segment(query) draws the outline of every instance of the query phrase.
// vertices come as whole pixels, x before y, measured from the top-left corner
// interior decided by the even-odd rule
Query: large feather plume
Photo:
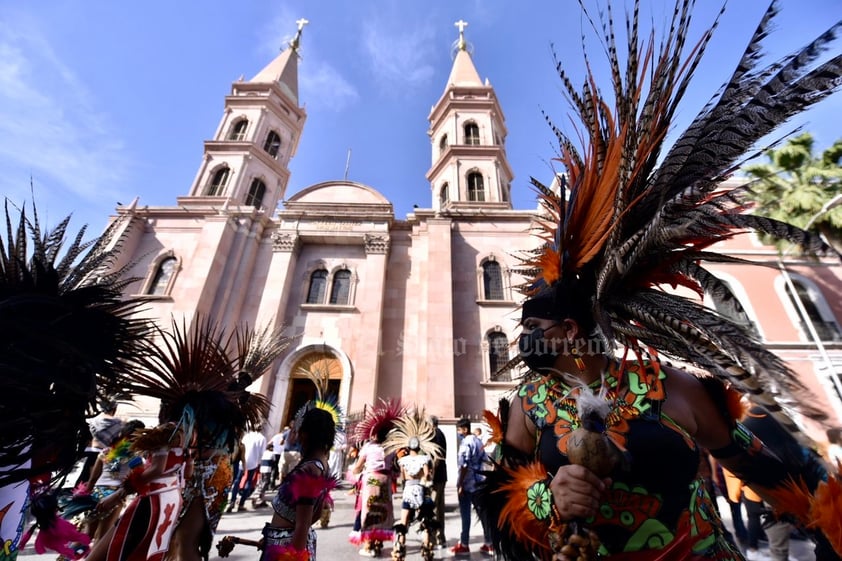
[[[158,337],[137,360],[137,371],[132,377],[129,388],[133,393],[161,399],[160,421],[182,422],[199,431],[200,445],[215,447],[230,446],[246,429],[260,429],[270,408],[267,399],[260,394],[247,392],[246,388],[255,380],[261,376],[290,344],[290,340],[277,331],[267,328],[255,330],[247,326],[238,328],[228,334],[208,317],[198,317],[190,327],[184,319],[180,322],[174,319],[169,330],[158,328]]]
[[[123,394],[125,376],[131,369],[131,360],[141,353],[140,345],[150,332],[152,325],[137,314],[142,302],[136,299],[122,299],[121,288],[135,280],[124,276],[127,267],[115,266],[123,242],[114,223],[98,238],[85,241],[86,227],[71,235],[69,229],[70,217],[64,218],[54,229],[43,229],[36,209],[28,216],[24,207],[13,220],[7,200],[5,209],[6,229],[0,240],[0,392],[4,397],[0,412],[0,486],[51,472],[60,477],[71,469],[88,439],[87,418],[97,413],[97,402],[109,395]],[[31,469],[19,467],[31,459]]]
[[[329,413],[333,420],[335,428],[335,444],[339,445],[343,443],[345,438],[346,418],[345,412],[338,402],[338,396],[330,395],[323,399],[317,398],[307,402],[296,412],[293,418],[293,425],[294,431],[297,435],[301,427],[306,413],[314,408],[321,409]]]
[[[557,69],[578,122],[573,139],[547,119],[559,141],[561,162],[565,168],[559,191],[534,180],[544,211],[539,223],[541,248],[524,256],[524,274],[534,273],[524,288],[529,296],[563,297],[573,291],[592,309],[599,335],[612,347],[616,342],[642,354],[650,346],[671,357],[699,366],[745,393],[794,431],[795,427],[784,413],[795,411],[820,420],[825,414],[809,405],[808,393],[787,366],[741,326],[698,302],[663,289],[682,286],[732,306],[740,306],[728,287],[704,268],[707,263],[744,261],[715,251],[713,245],[738,233],[754,231],[790,241],[817,255],[834,253],[820,238],[793,226],[746,213],[745,187],[724,181],[747,160],[761,152],[755,145],[789,118],[837,90],[842,82],[842,54],[821,60],[840,28],[842,21],[796,52],[765,66],[761,64],[762,46],[778,10],[774,2],[763,17],[732,75],[661,158],[665,138],[685,90],[717,26],[718,16],[693,44],[689,42],[692,0],[677,0],[669,28],[659,42],[652,34],[642,39],[639,29],[639,1],[626,16],[627,44],[621,57],[610,1],[600,16],[601,36],[611,72],[610,94],[600,88],[590,69],[578,88],[559,62]]]
[[[379,399],[378,403],[366,411],[362,420],[355,424],[352,435],[352,441],[356,443],[362,443],[369,440],[374,436],[391,430],[395,427],[395,423],[406,414],[406,406],[401,403],[400,399],[392,398],[387,400],[383,399]]]
[[[420,447],[420,453],[426,455],[434,462],[441,458],[442,452],[439,446],[434,442],[435,434],[435,429],[423,409],[414,408],[408,411],[394,422],[394,428],[383,443],[384,450],[388,453],[398,451],[409,446],[409,442],[413,437],[418,439]]]

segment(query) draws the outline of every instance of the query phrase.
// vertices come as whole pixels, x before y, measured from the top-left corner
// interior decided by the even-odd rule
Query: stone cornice
[[[468,164],[465,160],[469,160],[472,164],[478,161],[488,160],[499,163],[503,168],[509,180],[514,177],[514,173],[507,159],[504,144],[478,145],[452,144],[448,146],[446,151],[431,167],[426,174],[425,178],[430,181],[435,177],[440,174],[445,167],[458,161],[463,165]]]

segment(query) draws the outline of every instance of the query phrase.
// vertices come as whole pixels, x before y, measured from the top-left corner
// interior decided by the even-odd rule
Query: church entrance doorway
[[[303,356],[296,362],[291,371],[287,405],[282,426],[291,425],[297,411],[309,401],[318,398],[324,399],[329,398],[337,399],[342,379],[342,367],[340,361],[331,352],[316,351]]]

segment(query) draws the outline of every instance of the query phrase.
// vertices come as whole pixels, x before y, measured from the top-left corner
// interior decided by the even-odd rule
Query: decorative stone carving
[[[365,234],[364,238],[365,250],[366,254],[385,254],[388,252],[390,244],[390,239],[388,235],[376,234]]]
[[[293,252],[299,247],[300,239],[296,233],[277,231],[272,234],[273,251],[278,252]]]
[[[312,228],[321,231],[351,231],[362,225],[362,222],[356,221],[328,220],[322,220],[320,221],[312,221],[307,223],[308,228]]]

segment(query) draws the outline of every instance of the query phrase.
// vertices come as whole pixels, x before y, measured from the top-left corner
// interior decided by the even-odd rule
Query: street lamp
[[[823,341],[818,332],[797,291],[790,274],[786,268],[783,259],[794,246],[790,245],[787,250],[779,254],[777,262],[788,291],[802,323],[807,329],[810,338],[815,344],[822,360],[828,370],[831,383],[838,395],[842,397],[842,382],[836,374],[831,357],[828,353]],[[818,212],[811,217],[804,227],[805,231],[814,224],[816,220],[835,207],[842,205],[842,193],[839,193],[825,203]],[[836,413],[838,418],[842,418],[842,402],[838,399],[830,399],[831,403]]]

